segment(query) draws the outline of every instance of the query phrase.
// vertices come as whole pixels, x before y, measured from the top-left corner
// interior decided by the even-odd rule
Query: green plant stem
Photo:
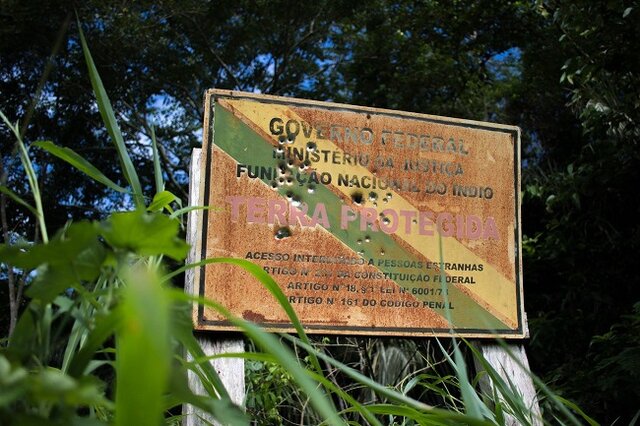
[[[48,235],[46,227],[39,188],[36,175],[27,150],[24,144],[17,124],[13,126],[4,114],[0,111],[0,117],[15,135],[21,161],[27,175],[28,181],[35,200],[38,223],[39,223],[42,239],[44,243],[48,243]]]
[[[151,137],[153,156],[154,174],[156,190],[156,193],[161,193],[164,189],[164,183],[162,175],[162,170],[160,164],[160,160],[154,126],[149,126],[151,134]]]
[[[28,179],[35,201],[35,206],[37,213],[37,217],[40,228],[42,239],[44,243],[48,243],[48,234],[45,221],[40,193],[36,175],[29,157],[28,152],[21,139],[19,138],[18,143],[20,150],[20,156],[27,175]],[[14,130],[14,131],[18,137],[19,137],[19,133]]]

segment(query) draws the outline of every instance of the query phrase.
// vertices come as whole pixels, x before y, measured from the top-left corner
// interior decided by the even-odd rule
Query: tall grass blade
[[[452,338],[454,353],[454,362],[448,355],[442,346],[438,340],[438,342],[443,352],[454,368],[459,381],[460,390],[466,413],[475,418],[482,419],[484,414],[490,414],[488,409],[480,400],[469,380],[467,373],[467,367],[457,341],[453,333],[454,325],[452,321],[448,298],[448,290],[446,287],[443,246],[442,243],[442,236],[438,235],[439,239],[440,275],[442,293],[444,298],[446,317],[448,321]]]
[[[186,403],[198,408],[204,412],[211,413],[218,423],[224,425],[232,425],[245,426],[250,424],[246,414],[240,408],[236,406],[229,399],[216,399],[206,395],[198,395],[191,392],[186,383],[177,384],[173,373],[172,377],[171,392],[164,400],[163,410],[167,412],[173,408]],[[184,419],[186,416],[181,415],[165,418],[165,424],[170,425],[175,425],[182,424],[176,420]],[[211,424],[206,420],[201,418],[201,424]]]
[[[109,99],[89,50],[80,22],[77,22],[81,43],[91,82],[94,91],[101,116],[109,134],[116,147],[125,178],[131,186],[135,205],[139,208],[144,208],[144,198],[139,178],[130,158],[120,129],[118,125]]]
[[[453,360],[439,340],[436,340],[449,364],[454,368],[456,375],[466,413],[472,417],[478,419],[485,417],[491,419],[494,417],[488,408],[482,402],[478,396],[468,378],[466,367],[462,353],[458,346],[459,344],[455,338],[452,341],[454,349],[454,356]]]
[[[379,395],[397,403],[399,405],[380,404],[368,405],[364,407],[373,412],[379,412],[379,414],[387,414],[391,412],[404,415],[420,416],[419,424],[456,424],[481,425],[487,426],[496,424],[490,420],[475,417],[468,414],[460,414],[450,411],[433,408],[421,402],[415,400],[393,389],[384,386],[363,375],[356,370],[338,361],[327,355],[320,352],[316,352],[317,356],[329,364],[337,368],[351,378],[367,387],[375,392]],[[296,343],[308,351],[316,351],[301,341]],[[285,339],[293,341],[297,340],[294,336],[282,335]],[[379,407],[397,407],[386,411]]]
[[[199,376],[206,391],[212,397],[218,396],[221,399],[231,399],[224,385],[214,367],[208,362],[201,362],[196,364],[198,366],[190,369]],[[181,333],[178,337],[180,341],[188,352],[194,357],[192,358],[199,360],[206,359],[206,355],[198,342],[192,334]]]
[[[38,220],[43,242],[48,243],[48,234],[44,217],[42,202],[37,177],[27,150],[24,144],[17,124],[13,126],[5,115],[0,110],[0,117],[9,128],[14,133],[19,150],[21,162],[25,170],[34,199],[36,206],[35,208],[37,213],[36,216]]]
[[[215,263],[227,263],[237,265],[243,268],[259,280],[276,299],[291,321],[294,328],[302,341],[310,346],[310,342],[293,308],[280,288],[273,278],[259,266],[249,261],[243,259],[229,258],[211,258],[185,265],[162,278],[163,281],[167,281],[189,269]],[[322,373],[322,369],[318,360],[314,352],[309,352],[310,359],[313,366],[318,373]]]
[[[69,336],[63,357],[61,369],[64,373],[68,373],[69,366],[74,356],[77,352],[83,335],[86,330],[85,324],[78,320],[76,320],[73,324],[71,332]]]
[[[207,210],[220,211],[220,208],[215,206],[187,206],[174,211],[174,212],[170,214],[170,218],[176,218],[181,216],[192,211],[199,210]]]
[[[153,156],[154,174],[155,182],[156,194],[161,193],[164,189],[164,180],[162,175],[162,171],[160,163],[160,158],[157,145],[157,141],[154,128],[152,125],[150,128],[151,135],[152,149]]]
[[[116,409],[115,426],[157,426],[163,419],[164,395],[168,387],[172,354],[172,348],[170,342],[170,300],[166,291],[149,271],[139,270],[131,270],[125,280],[124,299],[119,311],[123,321],[116,335]]]
[[[405,417],[416,421],[421,425],[437,425],[448,426],[453,424],[483,426],[495,426],[495,423],[485,420],[480,420],[470,417],[469,415],[461,414],[450,411],[435,409],[427,413],[414,410],[408,407],[400,405],[384,404],[373,404],[365,407],[373,413],[381,415],[391,415]]]
[[[556,399],[569,408],[573,410],[579,414],[589,425],[594,426],[599,426],[599,423],[590,417],[579,407],[574,403],[560,396],[556,395]]]
[[[3,185],[0,185],[0,192],[10,197],[13,201],[22,206],[26,208],[36,217],[38,217],[38,213],[36,209],[20,197],[7,187]]]
[[[98,169],[85,159],[70,148],[60,147],[49,141],[39,141],[32,144],[63,160],[90,177],[96,181],[104,185],[113,190],[120,192],[129,192],[125,189],[118,185],[107,177]]]
[[[113,335],[115,331],[119,328],[122,320],[119,311],[115,310],[108,314],[95,317],[96,327],[89,332],[85,341],[80,350],[72,356],[68,364],[67,373],[73,377],[80,377],[84,372],[96,353],[102,346],[107,339]]]
[[[166,207],[169,212],[173,212],[173,210],[170,206],[170,204],[178,199],[175,195],[168,191],[162,191],[155,194],[152,201],[148,207],[147,206],[147,211],[153,212],[154,211],[161,211]]]
[[[406,405],[416,410],[429,410],[433,409],[431,406],[415,400],[395,390],[380,384],[356,370],[315,349],[311,345],[301,341],[293,336],[287,335],[283,335],[282,337],[300,346],[308,352],[313,353],[328,364],[340,369],[343,373],[359,383],[360,383],[379,395],[395,402]]]

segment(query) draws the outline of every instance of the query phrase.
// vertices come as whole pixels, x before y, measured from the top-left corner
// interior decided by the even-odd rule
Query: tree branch
[[[54,59],[63,43],[63,40],[69,26],[72,15],[69,11],[58,32],[51,54],[48,59],[45,68],[37,86],[36,91],[25,115],[20,131],[20,137],[24,136],[40,98],[45,85],[54,64]]]
[[[244,85],[240,81],[235,74],[225,62],[215,49],[213,49],[212,45],[209,41],[199,24],[192,17],[191,21],[194,26],[201,37],[208,51],[212,54],[222,67],[225,71],[233,80],[238,90],[244,90]]]

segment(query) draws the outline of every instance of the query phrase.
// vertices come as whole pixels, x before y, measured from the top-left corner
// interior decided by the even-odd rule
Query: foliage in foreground
[[[445,380],[425,374],[414,375],[399,391],[379,383],[328,355],[322,348],[311,345],[291,307],[273,279],[256,265],[239,259],[209,259],[200,263],[225,262],[244,268],[265,285],[289,315],[299,336],[282,335],[287,344],[251,323],[234,317],[214,301],[195,299],[170,286],[171,279],[194,264],[168,274],[165,269],[170,260],[181,262],[189,249],[180,236],[180,217],[189,208],[174,210],[176,197],[163,190],[160,167],[155,161],[156,193],[150,200],[144,196],[111,107],[86,45],[81,39],[101,114],[117,151],[129,189],[120,188],[75,152],[44,142],[33,144],[64,160],[96,180],[117,191],[125,192],[133,210],[113,213],[103,220],[69,223],[49,239],[43,212],[36,171],[18,128],[2,115],[3,122],[12,130],[35,202],[35,208],[4,186],[3,191],[34,214],[42,241],[7,243],[0,246],[0,258],[11,270],[20,271],[28,278],[27,293],[31,300],[0,353],[0,421],[4,424],[78,424],[155,425],[180,421],[176,412],[183,403],[191,404],[225,424],[247,424],[247,415],[230,401],[228,394],[191,333],[190,304],[195,301],[217,310],[239,327],[257,348],[255,352],[228,355],[243,357],[268,368],[305,398],[318,424],[458,424],[481,425],[505,424],[505,413],[514,416],[522,424],[532,424],[531,412],[509,382],[503,381],[485,362],[485,367],[494,384],[492,395],[480,395],[468,377],[465,361],[455,340],[451,356],[441,347],[455,374]],[[448,409],[437,409],[407,395],[413,387],[424,387],[442,396]],[[373,397],[365,401],[354,398],[351,388],[339,384],[326,374],[327,370],[338,371]],[[580,424],[565,404],[537,382],[565,422]],[[185,382],[188,370],[198,375],[207,396],[194,395]],[[186,352],[195,360],[187,362]],[[481,355],[474,353],[482,364]]]

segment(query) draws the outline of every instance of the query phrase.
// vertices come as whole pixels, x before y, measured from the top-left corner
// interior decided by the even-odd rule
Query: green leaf
[[[158,211],[162,211],[166,207],[169,211],[173,211],[172,210],[169,205],[178,198],[175,195],[168,191],[161,191],[163,192],[156,193],[151,203],[147,208],[147,211],[151,212]]]
[[[105,248],[99,241],[96,227],[91,222],[78,222],[71,225],[58,234],[47,244],[41,244],[33,246],[28,250],[18,253],[14,265],[28,269],[39,267],[38,273],[34,281],[27,290],[27,294],[31,297],[39,299],[46,303],[50,302],[59,294],[67,288],[76,287],[84,281],[92,281],[98,277],[107,254]]]
[[[57,408],[58,413],[56,417],[66,419],[79,408],[88,406],[110,410],[113,408],[113,404],[105,396],[103,383],[94,377],[87,376],[77,379],[69,376],[54,368],[48,367],[40,367],[31,373],[28,382],[28,391],[25,402],[43,407],[49,405]],[[69,424],[66,420],[63,424]],[[45,415],[46,411],[40,414]]]
[[[221,211],[223,210],[219,207],[213,206],[188,206],[177,210],[172,213],[171,213],[170,217],[172,218],[176,218],[195,210],[204,210]]]
[[[186,256],[190,247],[179,237],[179,222],[164,215],[156,213],[147,213],[137,210],[132,212],[114,213],[102,226],[102,234],[106,241],[114,248],[130,250],[142,256],[166,255],[176,260],[183,260]]]
[[[127,272],[124,300],[119,310],[123,320],[116,337],[116,410],[115,425],[157,426],[162,423],[164,402],[163,397],[168,387],[172,353],[170,338],[170,301],[166,291],[159,283],[156,277],[141,268]]]
[[[121,131],[117,123],[114,112],[90,52],[82,30],[80,22],[78,20],[78,26],[81,43],[92,86],[95,93],[98,107],[104,123],[110,136],[116,147],[125,178],[132,187],[135,203],[138,208],[143,208],[145,203],[138,175],[129,156]]]
[[[35,208],[37,213],[36,216],[38,220],[43,242],[48,242],[48,232],[45,223],[39,186],[37,177],[26,147],[23,142],[18,128],[18,124],[12,125],[6,116],[0,111],[0,117],[11,130],[15,136],[21,162],[24,168],[34,199],[36,205]]]
[[[0,407],[4,407],[22,397],[25,391],[25,387],[24,383],[27,376],[27,371],[23,368],[19,366],[12,366],[10,362],[2,355],[0,355]]]
[[[68,373],[74,377],[79,377],[86,372],[86,370],[94,357],[96,352],[108,338],[112,336],[119,327],[123,320],[119,310],[114,310],[106,315],[96,315],[95,322],[95,327],[89,333],[80,350],[74,354],[69,364]]]
[[[1,259],[17,267],[28,269],[32,269],[45,264],[61,264],[74,262],[81,252],[85,250],[91,246],[93,242],[97,242],[97,231],[95,227],[91,222],[83,221],[72,224],[58,233],[49,243],[43,244],[21,244],[9,246],[5,245],[0,245],[0,259]],[[85,258],[78,264],[81,266],[87,263]]]
[[[25,201],[11,190],[7,187],[3,185],[0,185],[0,192],[1,192],[8,196],[14,201],[20,205],[28,209],[34,216],[38,217],[38,213],[36,209]]]
[[[158,150],[156,137],[154,128],[155,127],[151,126],[151,136],[153,157],[154,173],[155,182],[156,190],[156,195],[164,190],[164,184],[162,174],[162,170],[160,164],[160,158]]]
[[[32,260],[32,258],[28,255],[28,251],[32,246],[25,244],[8,245],[4,244],[0,244],[0,261],[19,268],[29,269],[33,269],[41,263]]]
[[[65,161],[77,169],[86,174],[93,179],[101,183],[109,188],[119,192],[129,192],[125,189],[118,185],[107,177],[99,170],[89,162],[70,148],[60,147],[49,141],[39,141],[32,144],[43,149],[55,156]]]
[[[574,403],[566,399],[556,395],[556,399],[569,408],[574,411],[578,413],[589,425],[594,426],[599,426],[599,423],[590,417],[579,407]]]
[[[100,274],[100,268],[105,257],[105,248],[97,241],[81,252],[75,261],[61,264],[49,264],[39,270],[38,275],[27,291],[27,295],[33,298],[39,299],[45,303],[49,303],[57,296],[68,288],[77,288],[81,285],[83,281],[91,282]]]

